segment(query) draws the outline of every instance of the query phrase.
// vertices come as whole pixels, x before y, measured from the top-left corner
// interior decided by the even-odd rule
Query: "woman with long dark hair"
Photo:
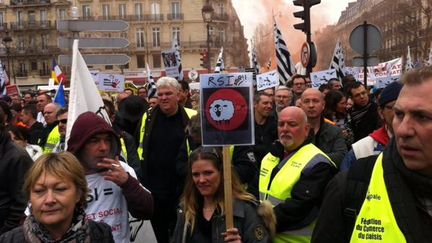
[[[351,121],[349,113],[347,111],[347,98],[341,91],[331,90],[326,94],[325,99],[325,104],[324,117],[334,122],[337,126],[341,128],[347,146],[349,149],[354,139],[353,134],[351,127]]]

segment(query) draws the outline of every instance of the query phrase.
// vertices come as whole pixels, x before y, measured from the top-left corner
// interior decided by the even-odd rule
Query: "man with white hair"
[[[143,185],[151,191],[155,202],[154,213],[151,221],[158,243],[169,243],[169,230],[174,228],[176,217],[176,207],[178,202],[178,198],[172,198],[176,190],[176,160],[179,149],[185,137],[185,128],[191,117],[197,114],[195,110],[184,108],[179,103],[179,94],[181,87],[179,83],[176,79],[169,77],[161,77],[156,84],[159,104],[142,116],[140,127],[138,155],[141,161],[141,174],[139,176]]]

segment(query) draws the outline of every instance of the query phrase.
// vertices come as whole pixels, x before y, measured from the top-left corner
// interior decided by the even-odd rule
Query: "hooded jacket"
[[[116,134],[113,129],[104,119],[92,112],[85,112],[78,117],[74,123],[69,137],[67,150],[77,156],[85,144],[89,139],[97,134],[106,133],[112,135],[112,150],[113,156],[118,155],[120,150],[120,143],[119,138]]]

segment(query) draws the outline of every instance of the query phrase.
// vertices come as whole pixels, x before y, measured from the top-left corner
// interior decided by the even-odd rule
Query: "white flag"
[[[410,47],[408,45],[407,57],[406,55],[405,71],[408,71],[414,68],[414,66],[412,62],[410,51]]]
[[[93,112],[104,118],[107,123],[111,124],[109,117],[104,108],[104,104],[91,74],[83,58],[78,49],[78,40],[74,40],[73,47],[70,87],[69,103],[68,107],[68,120],[66,132],[66,146],[70,135],[70,132],[75,121],[80,114],[89,111]]]

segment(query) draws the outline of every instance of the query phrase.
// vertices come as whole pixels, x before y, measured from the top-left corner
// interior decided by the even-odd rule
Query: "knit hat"
[[[401,83],[396,81],[397,82],[393,82],[386,86],[382,91],[379,98],[379,106],[382,107],[386,104],[397,99],[402,88],[402,84]]]

